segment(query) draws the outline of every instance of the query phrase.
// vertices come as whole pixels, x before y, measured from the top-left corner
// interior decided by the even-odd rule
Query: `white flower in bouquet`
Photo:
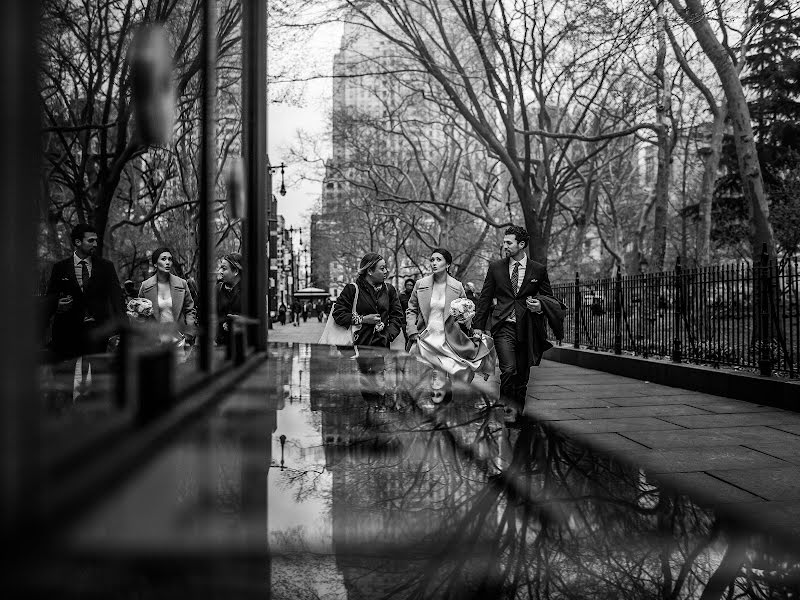
[[[457,322],[465,325],[469,327],[473,318],[475,315],[475,306],[473,302],[466,298],[459,298],[451,302],[450,309],[450,314],[455,318]]]
[[[152,302],[145,298],[132,298],[127,305],[127,315],[132,318],[146,318],[152,316],[153,310]]]

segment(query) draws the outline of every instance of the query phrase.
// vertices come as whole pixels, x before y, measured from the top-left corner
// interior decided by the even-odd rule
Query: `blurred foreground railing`
[[[565,342],[595,350],[634,354],[646,357],[670,357],[671,361],[758,369],[761,374],[768,376],[775,373],[793,378],[800,376],[800,267],[797,257],[776,261],[764,252],[756,265],[748,263],[688,269],[682,267],[678,259],[674,270],[584,281],[577,274],[574,282],[553,284],[554,294],[565,302],[569,308],[565,323]]]

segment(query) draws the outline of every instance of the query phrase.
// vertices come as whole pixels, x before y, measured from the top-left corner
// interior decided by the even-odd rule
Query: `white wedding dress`
[[[449,308],[445,306],[446,300],[446,283],[433,283],[431,302],[430,318],[425,330],[420,334],[417,340],[418,348],[421,356],[433,365],[452,375],[459,375],[469,371],[476,372],[481,365],[482,359],[471,362],[457,355],[449,346],[445,336],[444,326],[446,317],[445,310]]]

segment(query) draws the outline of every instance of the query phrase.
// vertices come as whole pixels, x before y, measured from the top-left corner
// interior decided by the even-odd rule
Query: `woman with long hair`
[[[442,248],[433,248],[429,260],[432,273],[416,282],[409,299],[406,315],[407,347],[433,365],[456,377],[471,381],[476,373],[480,373],[485,379],[494,374],[496,355],[490,338],[473,340],[470,336],[471,318],[475,311],[474,303],[470,313],[451,314],[451,307],[465,304],[466,293],[463,285],[449,274],[452,258],[450,252]]]
[[[185,344],[191,346],[194,342],[196,331],[196,311],[192,294],[185,280],[172,273],[173,265],[173,256],[169,248],[161,247],[153,251],[150,261],[156,270],[156,274],[142,282],[139,292],[139,297],[148,299],[152,305],[152,312],[150,318],[163,326],[163,335],[170,337],[181,346]]]

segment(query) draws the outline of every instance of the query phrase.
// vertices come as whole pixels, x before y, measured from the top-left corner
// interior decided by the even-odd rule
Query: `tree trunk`
[[[729,117],[732,126],[743,194],[749,208],[750,216],[750,240],[752,257],[758,257],[762,244],[766,244],[770,256],[775,257],[775,243],[773,231],[769,219],[769,210],[753,134],[749,110],[738,72],[729,55],[711,27],[706,17],[700,0],[685,0],[686,6],[682,6],[679,0],[670,0],[676,11],[693,30],[700,45],[717,72],[727,100]]]
[[[708,266],[711,261],[711,247],[712,209],[714,189],[719,167],[723,139],[727,114],[727,106],[723,103],[718,110],[713,123],[710,143],[708,148],[704,149],[705,163],[699,201],[699,216],[700,224],[697,242],[697,259],[700,266]]]
[[[663,270],[666,250],[667,216],[669,193],[671,153],[667,121],[671,95],[670,82],[665,70],[666,52],[665,17],[663,0],[659,0],[657,7],[657,30],[658,48],[655,75],[658,81],[657,94],[656,119],[658,127],[657,175],[655,189],[654,222],[651,270],[658,272]]]

